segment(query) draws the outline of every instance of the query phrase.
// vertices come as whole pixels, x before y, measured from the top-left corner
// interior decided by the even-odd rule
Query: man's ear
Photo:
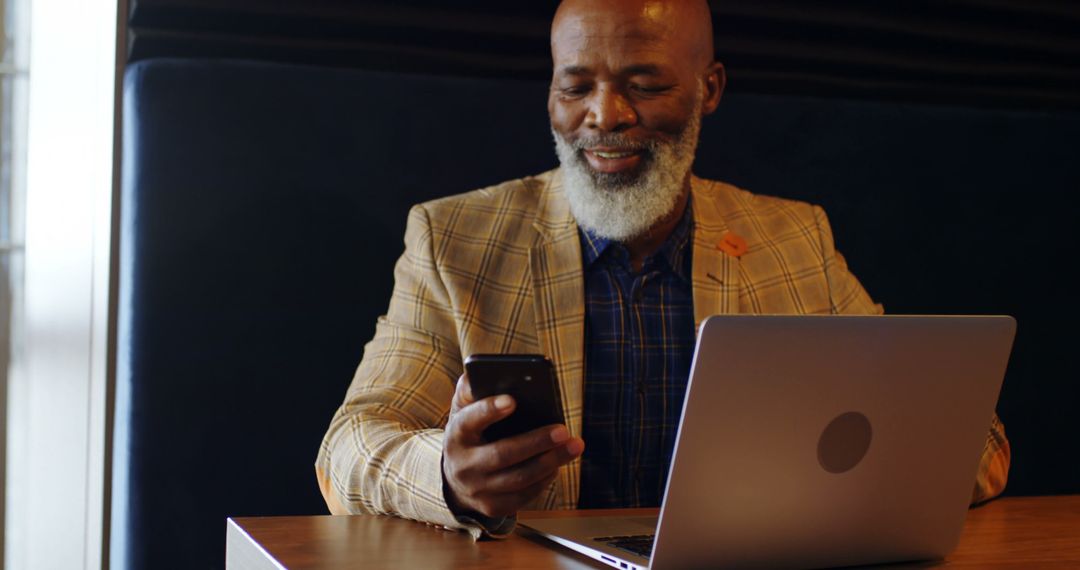
[[[712,114],[717,108],[726,85],[726,76],[725,69],[722,63],[715,61],[709,65],[704,78],[705,91],[702,103],[702,116]]]

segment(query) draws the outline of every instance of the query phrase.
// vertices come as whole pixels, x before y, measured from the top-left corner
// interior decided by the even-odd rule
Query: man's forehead
[[[571,13],[557,20],[552,29],[551,42],[554,49],[564,45],[569,47],[606,42],[619,42],[631,46],[659,42],[669,39],[672,32],[670,24],[663,19],[643,17],[635,13],[608,13],[601,11],[584,11]]]
[[[640,36],[629,37],[593,35],[591,36],[579,36],[575,41],[553,45],[553,62],[556,73],[567,75],[587,74],[595,70],[595,66],[602,65],[624,73],[660,75],[680,58],[669,43],[659,40],[654,36]]]
[[[680,34],[676,28],[680,19],[676,15],[672,4],[665,2],[651,2],[639,3],[631,0],[614,8],[607,2],[579,2],[559,11],[553,24],[551,38],[552,53],[556,66],[568,65],[573,60],[586,57],[595,52],[618,53],[637,63],[658,63],[673,57],[690,57],[694,50],[692,35]],[[638,5],[633,10],[630,5]]]

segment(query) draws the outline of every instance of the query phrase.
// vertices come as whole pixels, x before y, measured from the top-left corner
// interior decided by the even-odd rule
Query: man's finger
[[[525,461],[565,443],[571,438],[566,426],[559,424],[553,424],[493,442],[477,450],[477,460],[481,470],[492,472],[499,471]]]
[[[463,442],[476,445],[483,443],[482,432],[490,425],[508,416],[513,412],[515,405],[514,399],[510,395],[503,394],[498,396],[488,397],[463,407],[452,415],[448,428],[449,436]]]
[[[470,383],[467,374],[463,373],[456,384],[451,406],[451,415],[455,414],[461,409],[474,402],[474,398],[472,392]]]
[[[581,454],[583,447],[583,442],[576,438],[564,444],[535,456],[525,461],[493,474],[486,483],[486,489],[494,494],[521,493],[540,482],[552,479],[562,465],[568,463]]]

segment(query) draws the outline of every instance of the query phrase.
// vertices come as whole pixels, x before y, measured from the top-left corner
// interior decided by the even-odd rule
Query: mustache
[[[599,146],[621,148],[636,151],[644,150],[651,152],[655,151],[660,143],[654,140],[641,141],[619,133],[607,133],[588,136],[584,136],[572,141],[566,141],[571,148],[576,151],[582,151],[586,149]]]

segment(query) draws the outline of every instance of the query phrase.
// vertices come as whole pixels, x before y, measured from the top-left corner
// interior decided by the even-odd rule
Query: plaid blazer
[[[441,467],[442,437],[454,388],[466,356],[475,353],[542,353],[552,360],[558,375],[568,429],[580,437],[584,368],[584,282],[578,230],[562,188],[558,169],[546,173],[415,206],[410,212],[405,237],[405,251],[395,267],[395,286],[386,315],[378,319],[374,338],[368,343],[344,402],[335,415],[320,448],[316,470],[321,490],[332,513],[371,513],[392,514],[480,534],[480,527],[457,520],[445,505]],[[693,298],[696,325],[709,315],[727,313],[880,314],[883,308],[873,302],[835,249],[826,215],[820,207],[794,201],[755,195],[727,184],[692,178],[693,221]],[[996,495],[1003,488],[1008,465],[1008,443],[995,416],[973,501]],[[554,483],[529,506],[535,509],[573,509],[578,502],[580,459],[562,467]],[[745,239],[745,251],[717,245],[733,234]]]

